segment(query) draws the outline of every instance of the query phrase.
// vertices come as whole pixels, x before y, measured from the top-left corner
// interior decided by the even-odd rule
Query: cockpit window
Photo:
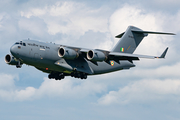
[[[25,46],[26,46],[26,43],[24,43],[22,41],[14,43],[17,45],[19,44]]]

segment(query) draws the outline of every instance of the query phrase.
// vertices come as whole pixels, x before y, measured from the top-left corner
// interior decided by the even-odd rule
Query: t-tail
[[[120,38],[120,39],[113,49],[112,48],[112,52],[117,52],[132,53],[134,52],[140,43],[143,39],[145,37],[149,34],[161,34],[172,35],[176,35],[172,33],[157,32],[145,31],[144,31],[138,28],[133,26],[129,26],[126,31],[116,36],[116,38]]]

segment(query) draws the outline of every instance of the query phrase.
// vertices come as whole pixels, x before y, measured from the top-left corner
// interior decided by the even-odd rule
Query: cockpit
[[[15,45],[18,44],[24,46],[26,46],[26,43],[23,43],[21,40],[20,42],[16,42]]]

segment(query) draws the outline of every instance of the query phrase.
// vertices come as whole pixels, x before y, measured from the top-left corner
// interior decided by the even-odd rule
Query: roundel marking
[[[114,61],[109,62],[111,63],[111,66],[114,66]]]

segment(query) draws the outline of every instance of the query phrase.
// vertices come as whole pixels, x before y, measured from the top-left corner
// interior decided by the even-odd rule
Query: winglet
[[[168,48],[169,47],[167,47],[160,57],[155,57],[158,58],[165,58]]]

